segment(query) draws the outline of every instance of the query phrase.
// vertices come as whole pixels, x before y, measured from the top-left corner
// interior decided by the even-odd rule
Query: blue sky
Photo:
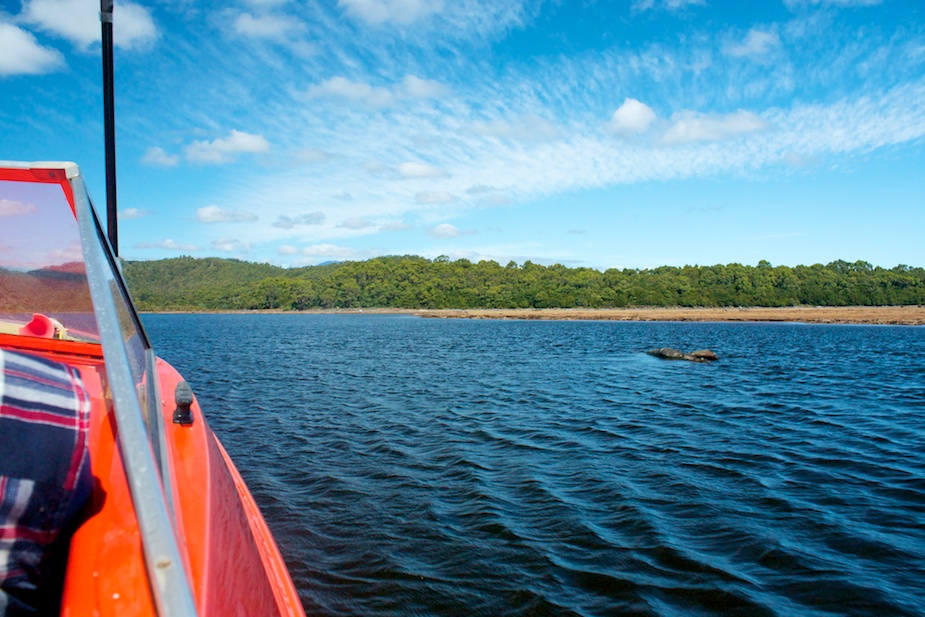
[[[788,265],[864,260],[880,266],[925,265],[925,5],[919,0],[559,0],[141,0],[115,3],[117,133],[121,255],[129,259],[155,259],[179,255],[232,257],[290,266],[398,254],[620,268],[766,261]],[[81,166],[97,205],[105,199],[98,4],[97,0],[0,0],[0,160],[73,160]]]

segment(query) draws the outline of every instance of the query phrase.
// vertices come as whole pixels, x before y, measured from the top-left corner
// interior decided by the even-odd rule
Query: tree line
[[[156,261],[125,261],[123,270],[140,311],[265,309],[302,310],[320,308],[604,308],[646,306],[671,307],[906,305],[925,305],[925,269],[903,265],[887,269],[861,261],[790,267],[774,266],[763,260],[756,267],[738,264],[605,270],[511,262],[504,266],[492,261],[451,260],[442,256],[432,260],[416,256],[386,256],[368,260],[289,269],[231,259],[181,257]]]

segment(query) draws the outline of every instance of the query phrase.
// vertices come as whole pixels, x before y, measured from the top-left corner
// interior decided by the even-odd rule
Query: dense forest
[[[910,305],[925,304],[925,270],[902,265],[887,270],[861,261],[850,263],[844,261],[795,267],[774,266],[763,260],[756,267],[739,264],[606,270],[509,262],[505,267],[493,261],[472,262],[441,257],[432,260],[414,256],[387,256],[360,262],[347,262],[291,269],[230,259],[181,257],[156,261],[124,262],[124,272],[140,310],[191,310],[353,308],[366,307],[424,308],[546,308],[651,306],[666,307],[783,306]]]

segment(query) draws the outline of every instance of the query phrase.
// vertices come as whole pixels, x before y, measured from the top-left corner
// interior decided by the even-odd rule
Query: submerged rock
[[[665,359],[683,359],[684,354],[678,350],[672,348],[664,347],[665,348],[654,349],[647,352],[646,353],[653,356]]]
[[[713,361],[718,359],[715,353],[708,349],[697,350],[690,353],[683,353],[678,350],[672,348],[664,347],[665,348],[653,349],[646,352],[648,354],[659,358],[673,360],[685,360],[699,362]]]
[[[692,351],[689,355],[695,359],[701,361],[713,361],[718,359],[716,354],[710,350],[706,349]]]

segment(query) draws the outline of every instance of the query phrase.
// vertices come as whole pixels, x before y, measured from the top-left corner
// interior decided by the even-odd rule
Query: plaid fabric
[[[89,467],[88,440],[90,400],[76,370],[62,364],[31,356],[0,350],[0,617],[43,612],[60,597],[60,589],[52,588],[61,583],[52,581],[61,565],[54,562],[67,555],[57,540],[62,531],[71,527],[93,488]]]

